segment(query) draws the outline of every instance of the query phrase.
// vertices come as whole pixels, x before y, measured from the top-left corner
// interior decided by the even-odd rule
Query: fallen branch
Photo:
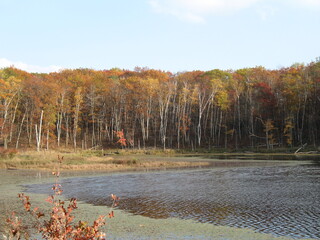
[[[296,154],[299,152],[299,151],[307,146],[307,143],[304,143],[306,144],[302,144],[304,145],[302,146],[293,153]]]

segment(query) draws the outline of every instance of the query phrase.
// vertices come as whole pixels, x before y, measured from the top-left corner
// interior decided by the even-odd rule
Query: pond
[[[110,205],[110,194],[113,193],[121,197],[120,208],[134,214],[155,218],[167,218],[171,217],[183,219],[189,219],[219,225],[253,229],[259,232],[272,234],[276,236],[286,236],[294,238],[320,238],[320,166],[316,164],[301,164],[279,166],[255,166],[231,167],[151,172],[121,173],[63,179],[62,184],[67,198],[75,197],[82,201],[95,205]],[[51,185],[45,184],[38,185],[26,185],[26,190],[30,192],[50,194]]]

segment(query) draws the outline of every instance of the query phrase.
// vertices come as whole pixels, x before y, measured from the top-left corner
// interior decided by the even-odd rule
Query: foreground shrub
[[[58,170],[51,173],[55,176],[56,181],[52,188],[54,194],[50,196],[45,200],[51,204],[51,212],[49,218],[44,220],[45,214],[41,211],[37,207],[33,208],[29,197],[23,193],[18,194],[18,196],[22,202],[25,210],[28,213],[38,222],[34,228],[41,234],[43,239],[54,240],[67,240],[71,239],[76,240],[84,240],[105,239],[106,234],[100,231],[100,227],[104,225],[107,217],[111,218],[115,216],[112,210],[118,203],[119,198],[116,195],[110,194],[113,201],[110,212],[106,215],[99,216],[91,225],[84,221],[78,221],[78,223],[73,223],[74,219],[73,212],[77,207],[77,199],[75,198],[70,199],[68,204],[59,198],[63,191],[59,181],[60,174],[59,169],[63,159],[63,157],[58,156]],[[13,212],[12,215],[7,218],[7,222],[9,229],[8,236],[4,237],[8,239],[30,239],[30,234],[27,230],[27,228],[19,217]]]

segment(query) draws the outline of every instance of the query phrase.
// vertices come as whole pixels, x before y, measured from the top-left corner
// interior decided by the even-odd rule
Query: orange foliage
[[[92,225],[88,225],[87,222],[81,221],[75,224],[73,224],[75,217],[72,215],[74,210],[77,209],[77,199],[72,197],[66,207],[65,202],[57,198],[62,192],[61,186],[58,182],[60,174],[59,169],[63,159],[63,157],[58,156],[58,169],[52,173],[56,178],[56,182],[53,187],[54,195],[49,196],[46,201],[51,204],[51,212],[48,220],[41,221],[46,215],[37,208],[38,207],[32,208],[30,197],[21,192],[18,196],[22,202],[25,210],[33,217],[37,220],[38,223],[36,227],[38,231],[42,235],[43,239],[54,240],[67,240],[71,239],[76,240],[101,240],[105,239],[106,234],[100,231],[101,226],[105,225],[105,219],[107,216],[110,218],[114,217],[114,212],[110,211],[107,215],[100,216],[94,221]],[[23,235],[29,240],[30,233],[22,231],[25,229],[21,218],[16,217],[14,211],[11,216],[8,217],[6,221],[10,229],[9,233],[9,237],[14,237],[18,239]],[[116,207],[120,198],[111,193],[111,197],[113,202],[111,208]]]

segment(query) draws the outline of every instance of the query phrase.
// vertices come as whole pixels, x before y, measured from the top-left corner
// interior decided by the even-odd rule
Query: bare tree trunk
[[[46,143],[46,149],[48,152],[49,148],[49,127],[47,130]]]
[[[67,114],[66,113],[66,118],[65,116],[66,122],[66,137],[65,144],[67,148],[69,144],[69,118]]]
[[[202,117],[204,112],[208,105],[210,100],[212,99],[214,95],[213,92],[206,100],[205,92],[201,92],[201,89],[198,89],[198,103],[199,107],[198,116],[197,135],[198,145],[200,148],[202,135],[201,129]]]
[[[37,124],[35,125],[36,137],[37,149],[38,153],[40,151],[41,137],[42,125],[43,115],[43,111],[42,109],[40,119],[39,130]]]
[[[82,100],[82,89],[80,88],[78,88],[75,93],[75,107],[74,118],[73,135],[73,141],[74,149],[76,152],[77,142],[77,137],[78,123],[79,119],[80,107]]]
[[[29,116],[27,118],[27,128],[28,142],[28,146],[31,147],[32,136],[33,122],[31,117],[30,117],[32,114],[29,115],[28,113]]]
[[[19,145],[20,136],[22,131],[23,124],[26,114],[26,112],[25,112],[21,121],[21,122],[20,126],[19,131],[16,142],[16,149],[18,149]]]
[[[61,135],[62,129],[62,124],[64,112],[64,99],[65,93],[62,93],[61,96],[60,108],[58,112],[56,128],[57,130],[57,144],[59,148],[60,146]]]
[[[159,107],[160,115],[160,136],[163,146],[164,150],[166,147],[166,137],[168,118],[168,113],[169,105],[171,97],[171,93],[170,92],[166,95],[165,102],[160,98],[159,99],[160,109]]]
[[[57,130],[57,146],[60,147],[61,132],[62,120],[62,113],[58,113],[57,121],[56,125],[57,124],[56,126]]]
[[[79,113],[78,106],[75,114],[74,122],[73,135],[73,142],[74,150],[76,150],[77,144],[77,135],[78,121]]]
[[[7,119],[9,108],[10,105],[12,101],[16,94],[16,93],[12,96],[11,97],[7,102],[7,99],[5,99],[3,106],[4,104],[4,115],[2,124],[1,129],[1,137],[3,137],[4,132],[3,134],[4,129]]]
[[[12,141],[13,129],[14,124],[17,110],[18,105],[19,101],[19,98],[17,102],[18,103],[16,103],[12,119],[10,128],[9,141],[10,142]]]

